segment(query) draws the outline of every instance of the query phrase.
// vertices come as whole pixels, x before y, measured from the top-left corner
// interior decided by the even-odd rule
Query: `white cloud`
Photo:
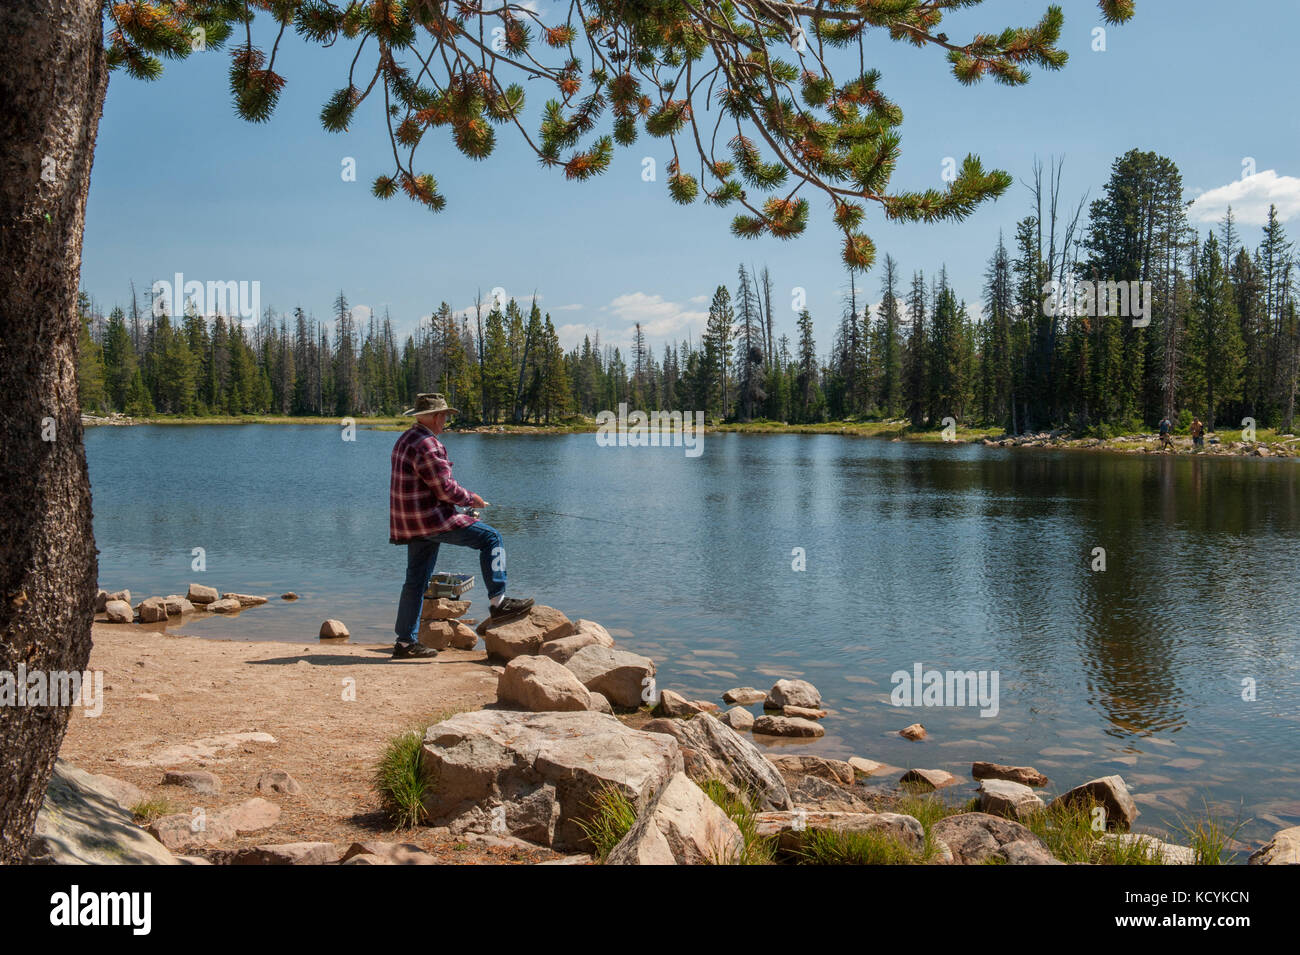
[[[1222,219],[1230,205],[1238,225],[1264,225],[1267,221],[1269,206],[1276,205],[1281,220],[1288,220],[1300,213],[1300,178],[1278,175],[1275,170],[1267,170],[1201,193],[1195,200],[1190,211],[1191,218],[1197,222],[1214,223]]]
[[[658,295],[651,295],[641,292],[634,292],[621,295],[612,300],[606,308],[624,323],[623,333],[629,342],[635,323],[640,323],[646,336],[651,339],[672,338],[676,339],[694,326],[703,324],[707,318],[707,311],[689,310],[675,302],[667,301]]]

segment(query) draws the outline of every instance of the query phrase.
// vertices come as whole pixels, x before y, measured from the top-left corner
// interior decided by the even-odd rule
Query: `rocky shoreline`
[[[604,626],[541,605],[515,620],[468,625],[469,602],[427,597],[422,615],[420,640],[437,649],[486,647],[495,697],[427,725],[418,740],[419,811],[421,831],[436,838],[540,852],[550,861],[588,864],[809,863],[835,853],[884,852],[891,860],[927,864],[1058,864],[1051,820],[1082,813],[1092,822],[1097,847],[1132,861],[1195,865],[1197,849],[1132,830],[1140,812],[1118,774],[1083,780],[1045,799],[1053,783],[1033,767],[974,762],[969,775],[980,784],[973,801],[946,805],[934,794],[966,781],[943,769],[895,768],[863,756],[843,761],[812,754],[764,752],[764,741],[817,738],[828,715],[817,688],[802,679],[778,679],[769,690],[738,686],[718,693],[723,705],[657,687],[655,661],[619,647]],[[32,860],[53,863],[122,861],[150,864],[430,864],[441,860],[417,844],[385,841],[261,843],[229,847],[276,825],[282,800],[301,790],[288,772],[265,771],[249,784],[254,797],[209,813],[198,832],[189,814],[162,815],[139,824],[132,813],[145,796],[136,786],[107,775],[92,775],[60,763],[32,847]],[[203,766],[221,748],[257,746],[256,732],[171,745],[148,760],[163,772],[162,783],[197,793],[220,791],[221,781]],[[1251,853],[1250,864],[1300,864],[1300,827],[1291,827]],[[191,586],[184,600],[207,606],[239,597]],[[141,621],[156,600],[166,613],[173,598],[148,598],[138,606]],[[924,739],[925,729],[917,723],[898,731],[907,739]],[[622,823],[610,833],[608,808],[622,806]],[[113,601],[118,595],[99,592],[104,617]]]

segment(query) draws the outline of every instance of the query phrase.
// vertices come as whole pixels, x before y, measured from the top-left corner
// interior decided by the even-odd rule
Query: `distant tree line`
[[[442,391],[470,422],[548,423],[629,403],[633,408],[703,410],[710,420],[813,422],[904,418],[916,427],[937,426],[944,417],[1021,432],[1064,426],[1076,430],[1138,430],[1166,417],[1237,425],[1249,415],[1262,427],[1292,428],[1300,360],[1295,251],[1273,208],[1253,250],[1228,212],[1218,228],[1203,237],[1189,224],[1179,171],[1170,159],[1134,150],[1115,160],[1103,197],[1065,213],[1061,207],[1061,165],[1034,168],[1032,212],[1018,223],[1010,244],[1001,235],[989,259],[978,316],[953,291],[943,267],[930,280],[920,271],[905,279],[892,256],[884,256],[874,308],[852,272],[828,353],[819,356],[810,312],[797,312],[796,341],[775,332],[773,282],[768,269],[738,268],[734,289],[717,286],[701,338],[666,344],[656,354],[638,323],[627,351],[590,336],[565,353],[548,314],[514,300],[483,302],[459,314],[445,302],[400,344],[387,312],[359,327],[344,292],[335,299],[332,318],[321,323],[298,308],[288,315],[267,310],[253,325],[187,310],[179,319],[141,306],[133,289],[129,308],[114,307],[105,320],[83,294],[79,377],[83,410],[134,414],[391,415],[410,405],[416,392]],[[1102,295],[1095,308],[1082,307],[1069,291],[1081,283],[1151,283],[1145,325]]]

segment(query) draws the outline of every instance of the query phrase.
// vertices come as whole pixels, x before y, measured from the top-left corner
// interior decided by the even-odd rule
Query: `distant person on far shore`
[[[1195,418],[1191,427],[1191,434],[1194,447],[1198,450],[1204,447],[1204,435],[1205,429],[1203,424],[1199,418]]]
[[[415,407],[402,414],[415,417],[415,423],[398,438],[391,455],[390,512],[390,542],[407,546],[407,569],[395,625],[396,641],[392,656],[399,659],[436,657],[437,651],[418,642],[418,635],[423,601],[442,543],[478,549],[483,580],[488,590],[491,620],[499,620],[521,615],[534,605],[531,599],[505,598],[506,574],[500,533],[473,514],[456,509],[485,507],[484,499],[460,486],[452,477],[452,464],[438,435],[443,432],[447,416],[458,412],[448,406],[442,393],[418,394]]]
[[[1168,417],[1164,417],[1159,423],[1159,431],[1161,446],[1162,450],[1173,450],[1174,446],[1171,437],[1172,423]]]

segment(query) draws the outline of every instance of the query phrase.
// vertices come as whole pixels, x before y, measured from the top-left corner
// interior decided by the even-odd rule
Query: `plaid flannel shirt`
[[[445,447],[431,431],[417,422],[398,438],[391,455],[390,510],[390,543],[398,544],[428,537],[456,528],[469,526],[479,519],[455,510],[455,505],[468,506],[473,505],[473,495],[452,479],[452,462],[448,459]]]

